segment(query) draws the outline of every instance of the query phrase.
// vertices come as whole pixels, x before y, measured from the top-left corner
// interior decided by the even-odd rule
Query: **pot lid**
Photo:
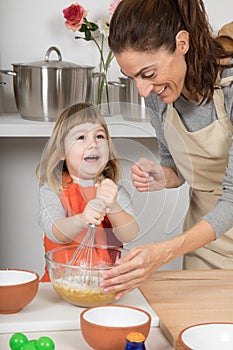
[[[80,65],[70,62],[64,61],[62,60],[62,56],[60,51],[57,47],[53,46],[46,51],[45,57],[43,61],[39,61],[28,63],[22,63],[14,64],[12,65],[17,65],[30,67],[51,68],[82,68],[91,69],[96,68],[92,66]],[[55,51],[57,53],[58,59],[59,60],[50,60],[49,57],[51,53],[51,52]]]

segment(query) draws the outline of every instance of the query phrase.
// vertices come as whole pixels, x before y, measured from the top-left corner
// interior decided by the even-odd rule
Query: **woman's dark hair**
[[[140,52],[145,51],[151,52],[163,46],[171,53],[175,51],[176,45],[175,37],[180,30],[185,30],[189,33],[190,47],[185,57],[187,65],[187,72],[185,82],[186,87],[193,96],[200,95],[208,102],[212,99],[215,84],[220,67],[220,59],[233,56],[233,52],[227,52],[215,39],[212,32],[205,9],[204,4],[202,0],[122,0],[114,13],[110,23],[109,46],[116,55],[126,50],[132,50]],[[229,64],[227,67],[233,66]]]

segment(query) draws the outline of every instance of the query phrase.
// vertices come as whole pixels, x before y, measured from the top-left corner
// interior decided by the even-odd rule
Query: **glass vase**
[[[99,109],[103,115],[107,117],[112,115],[109,88],[107,76],[107,72],[98,72],[94,74],[97,79],[95,90],[95,96],[94,98],[95,104]]]

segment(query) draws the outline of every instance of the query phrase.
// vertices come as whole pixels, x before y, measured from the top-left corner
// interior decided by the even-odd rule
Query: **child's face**
[[[109,147],[107,137],[104,128],[101,124],[97,123],[86,123],[84,124],[78,125],[71,129],[67,135],[65,139],[65,157],[68,170],[71,177],[72,176],[87,180],[95,178],[97,175],[101,174],[109,160]]]

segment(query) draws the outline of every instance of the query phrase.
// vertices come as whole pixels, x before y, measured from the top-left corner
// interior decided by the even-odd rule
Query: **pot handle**
[[[103,72],[94,72],[93,74],[92,72],[92,77],[95,78],[104,77],[105,75],[105,73]]]
[[[0,70],[0,73],[12,76],[16,76],[18,74],[16,72],[8,70]]]
[[[49,48],[46,52],[44,60],[45,62],[49,62],[49,56],[53,50],[54,51],[56,52],[58,57],[58,61],[62,61],[62,56],[60,51],[57,47],[53,46]]]
[[[109,81],[108,84],[116,87],[125,87],[126,85],[117,81]]]

